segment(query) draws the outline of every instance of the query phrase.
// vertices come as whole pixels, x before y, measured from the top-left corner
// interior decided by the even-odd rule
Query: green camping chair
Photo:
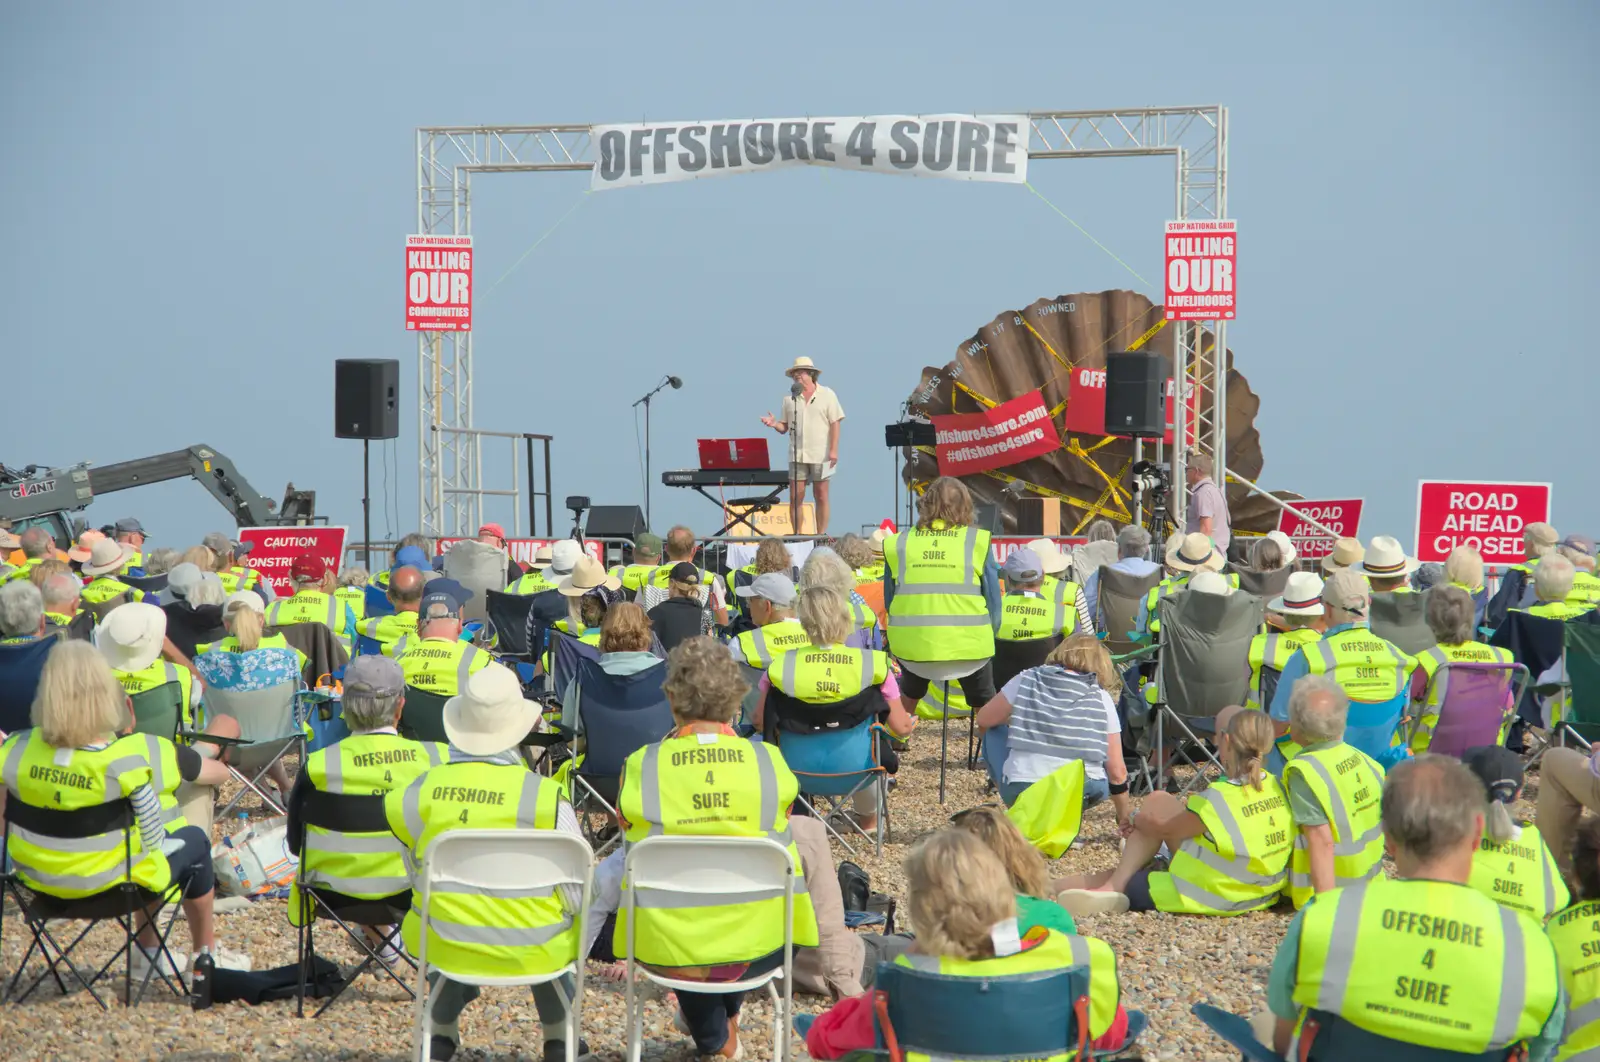
[[[1551,727],[1556,745],[1566,745],[1569,738],[1586,751],[1600,738],[1600,625],[1585,623],[1566,623],[1563,632],[1562,671],[1564,681],[1538,686],[1535,690],[1541,695],[1563,694],[1564,702],[1558,720],[1552,711]]]

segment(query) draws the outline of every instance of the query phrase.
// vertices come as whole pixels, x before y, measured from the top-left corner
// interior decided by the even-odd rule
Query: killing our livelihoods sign
[[[959,476],[1014,465],[1026,459],[1050,453],[1061,447],[1060,437],[1038,390],[976,413],[938,415],[931,417],[936,433],[936,455],[940,475]]]
[[[1166,320],[1233,320],[1236,315],[1236,222],[1231,219],[1170,221],[1166,222],[1164,311]]]
[[[1423,562],[1444,562],[1455,547],[1463,544],[1477,550],[1487,565],[1520,564],[1525,558],[1523,531],[1528,523],[1550,521],[1551,485],[1547,483],[1457,481],[1420,481],[1415,555]]]
[[[1025,115],[989,115],[938,114],[708,121],[594,126],[591,136],[598,152],[591,179],[591,190],[655,184],[808,165],[856,171],[1020,184],[1026,183],[1030,125]]]
[[[408,235],[406,242],[406,330],[470,332],[472,313],[472,236]]]

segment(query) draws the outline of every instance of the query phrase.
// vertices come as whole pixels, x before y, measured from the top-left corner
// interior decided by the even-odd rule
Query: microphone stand
[[[645,507],[646,527],[651,526],[651,498],[653,485],[650,478],[651,454],[651,441],[650,410],[653,397],[671,385],[671,377],[665,377],[653,390],[632,404],[634,409],[643,404],[645,415],[645,452],[644,456],[645,474]]]

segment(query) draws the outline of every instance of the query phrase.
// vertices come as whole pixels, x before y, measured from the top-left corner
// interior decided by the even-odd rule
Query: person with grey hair
[[[1565,621],[1591,611],[1595,606],[1586,601],[1576,604],[1569,601],[1575,583],[1576,569],[1572,562],[1558,553],[1550,553],[1542,558],[1532,574],[1535,602],[1526,608],[1514,609],[1535,616]]]
[[[1128,573],[1136,577],[1142,577],[1158,570],[1160,566],[1148,558],[1152,542],[1150,532],[1139,525],[1129,523],[1116,534],[1117,561],[1107,566],[1114,570]],[[1099,569],[1089,574],[1083,586],[1083,594],[1085,605],[1092,622],[1098,623]]]
[[[1225,492],[1212,478],[1214,467],[1210,456],[1200,453],[1190,453],[1186,461],[1185,474],[1189,494],[1186,509],[1186,534],[1198,533],[1208,536],[1215,547],[1223,556],[1227,556],[1231,539],[1230,516]]]
[[[1251,547],[1251,566],[1253,570],[1260,572],[1275,571],[1285,566],[1283,550],[1279,542],[1269,537],[1261,537]]]
[[[147,554],[144,569],[146,577],[152,577],[169,573],[178,562],[181,555],[178,550],[168,547],[161,547],[152,550]]]
[[[1383,854],[1382,833],[1379,822],[1379,799],[1384,783],[1384,769],[1376,760],[1343,741],[1350,700],[1337,681],[1329,675],[1309,675],[1297,680],[1289,696],[1289,735],[1299,750],[1283,768],[1284,785],[1289,799],[1294,837],[1290,868],[1289,894],[1297,908],[1304,907],[1314,894],[1367,880],[1380,873]]]
[[[883,648],[884,639],[875,613],[856,590],[855,572],[842,556],[827,546],[818,546],[811,551],[801,569],[798,591],[802,593],[809,587],[824,587],[834,590],[844,601],[851,617],[852,631],[843,643],[846,647],[874,650]]]
[[[0,590],[0,645],[18,644],[35,641],[44,635],[46,628],[44,617],[44,602],[40,590],[27,579],[19,579],[6,583]]]
[[[1271,1046],[1287,1059],[1303,1057],[1295,1038],[1317,1026],[1304,1020],[1310,1011],[1326,1011],[1384,1040],[1476,1057],[1496,1057],[1522,1043],[1527,1051],[1513,1055],[1539,1062],[1551,1059],[1565,1032],[1566,1007],[1555,950],[1536,920],[1500,907],[1469,884],[1485,821],[1484,788],[1469,768],[1448,757],[1426,756],[1393,769],[1382,792],[1379,824],[1397,876],[1354,883],[1318,900],[1295,915],[1276,953],[1268,983],[1268,1004],[1275,1021]],[[1390,1056],[1378,1044],[1371,1044],[1374,1058]]]
[[[1454,585],[1441,585],[1430,590],[1425,605],[1425,619],[1438,644],[1418,654],[1412,681],[1413,716],[1415,720],[1408,745],[1415,754],[1427,751],[1439,717],[1439,706],[1443,696],[1443,682],[1435,689],[1435,678],[1441,665],[1457,663],[1508,665],[1514,663],[1510,649],[1492,646],[1473,640],[1476,630],[1474,601],[1466,591]]]
[[[54,553],[54,542],[48,530],[40,526],[32,526],[23,531],[19,540],[19,547],[23,555],[23,562],[5,575],[4,579],[9,582],[26,581],[32,570]]]
[[[359,904],[385,905],[399,914],[409,910],[412,896],[402,843],[386,830],[339,830],[327,825],[330,810],[341,802],[328,799],[348,796],[360,801],[404,789],[425,771],[449,760],[445,745],[400,737],[396,728],[405,702],[405,683],[400,664],[390,658],[369,653],[350,662],[343,675],[342,715],[351,735],[308,756],[289,793],[287,807],[288,848],[302,859],[287,908],[291,925],[303,925],[314,915],[309,891],[334,910]],[[388,967],[400,961],[391,926],[362,927],[370,947]],[[323,811],[307,822],[307,806],[316,794]]]
[[[1306,675],[1329,675],[1344,691],[1350,699],[1369,704],[1385,703],[1406,696],[1416,661],[1393,644],[1375,634],[1369,629],[1370,594],[1365,577],[1350,569],[1339,569],[1328,575],[1321,593],[1326,624],[1322,638],[1299,648],[1284,664],[1270,708],[1270,715],[1281,724],[1289,723],[1288,700],[1297,682]],[[1285,758],[1294,756],[1292,746],[1281,749]]]
[[[1097,574],[1102,566],[1113,564],[1118,560],[1118,549],[1116,543],[1117,532],[1115,527],[1108,519],[1100,518],[1092,522],[1085,531],[1087,542],[1070,549],[1071,581],[1076,584],[1084,603],[1084,623],[1091,623],[1093,614],[1088,609],[1088,600],[1085,592],[1090,576]]]
[[[44,620],[47,626],[68,632],[67,636],[83,640],[88,639],[93,620],[92,614],[80,621],[80,599],[82,584],[80,579],[69,573],[56,573],[45,578],[40,588],[44,612]],[[71,629],[76,625],[78,629],[76,633]]]

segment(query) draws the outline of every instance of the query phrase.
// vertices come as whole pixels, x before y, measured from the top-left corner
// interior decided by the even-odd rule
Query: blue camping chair
[[[0,730],[8,734],[31,727],[31,707],[46,658],[59,639],[55,636],[48,634],[39,640],[0,646]]]
[[[880,856],[887,831],[887,771],[878,761],[874,732],[883,728],[871,719],[852,728],[805,733],[778,730],[777,742],[785,761],[798,779],[801,792],[799,803],[812,815],[855,857],[856,851],[830,820],[837,817],[863,838],[875,842],[875,853]],[[868,834],[855,820],[841,816],[845,803],[861,791],[869,789],[875,793],[878,809],[875,834]],[[825,805],[820,811],[808,798],[824,797]]]
[[[547,691],[558,700],[563,699],[567,688],[576,677],[581,663],[585,661],[597,662],[601,654],[598,648],[558,630],[550,629],[549,634],[549,645],[551,656],[551,673],[547,678]]]
[[[369,618],[378,616],[391,615],[396,611],[388,598],[386,589],[369,583],[364,588],[364,616]]]
[[[1408,747],[1394,745],[1394,737],[1409,703],[1410,689],[1409,685],[1396,697],[1386,702],[1351,701],[1346,722],[1344,741],[1370,756],[1387,770],[1410,756]]]
[[[1083,967],[989,978],[950,976],[885,962],[878,966],[873,992],[876,1048],[847,1055],[846,1060],[902,1062],[909,1052],[949,1058],[980,1058],[987,1062],[1022,1062],[1066,1054],[1072,1059],[1113,1058],[1131,1050],[1148,1023],[1142,1012],[1128,1010],[1128,1034],[1124,1047],[1100,1053],[1089,1049],[1088,1010],[1089,972]],[[796,1024],[804,1034],[810,1021]]]
[[[600,812],[615,820],[622,770],[629,756],[642,747],[661,741],[675,726],[662,686],[666,671],[665,665],[650,667],[630,675],[610,675],[601,669],[596,658],[578,657],[572,681],[578,685],[578,715],[583,729],[584,751],[571,770],[573,804],[587,832],[590,812]],[[590,836],[598,856],[621,839],[620,831],[608,837]],[[588,651],[592,648],[564,635],[562,640]]]
[[[1309,1045],[1302,1044],[1302,1052],[1295,1057],[1303,1062],[1371,1062],[1378,1059],[1388,1062],[1503,1062],[1522,1057],[1519,1047],[1475,1054],[1405,1044],[1370,1033],[1328,1012],[1312,1010],[1302,1034],[1311,1038]],[[1246,1062],[1283,1062],[1283,1057],[1256,1039],[1249,1023],[1246,1019],[1207,1004],[1193,1004],[1191,1012],[1219,1037],[1239,1051]]]

